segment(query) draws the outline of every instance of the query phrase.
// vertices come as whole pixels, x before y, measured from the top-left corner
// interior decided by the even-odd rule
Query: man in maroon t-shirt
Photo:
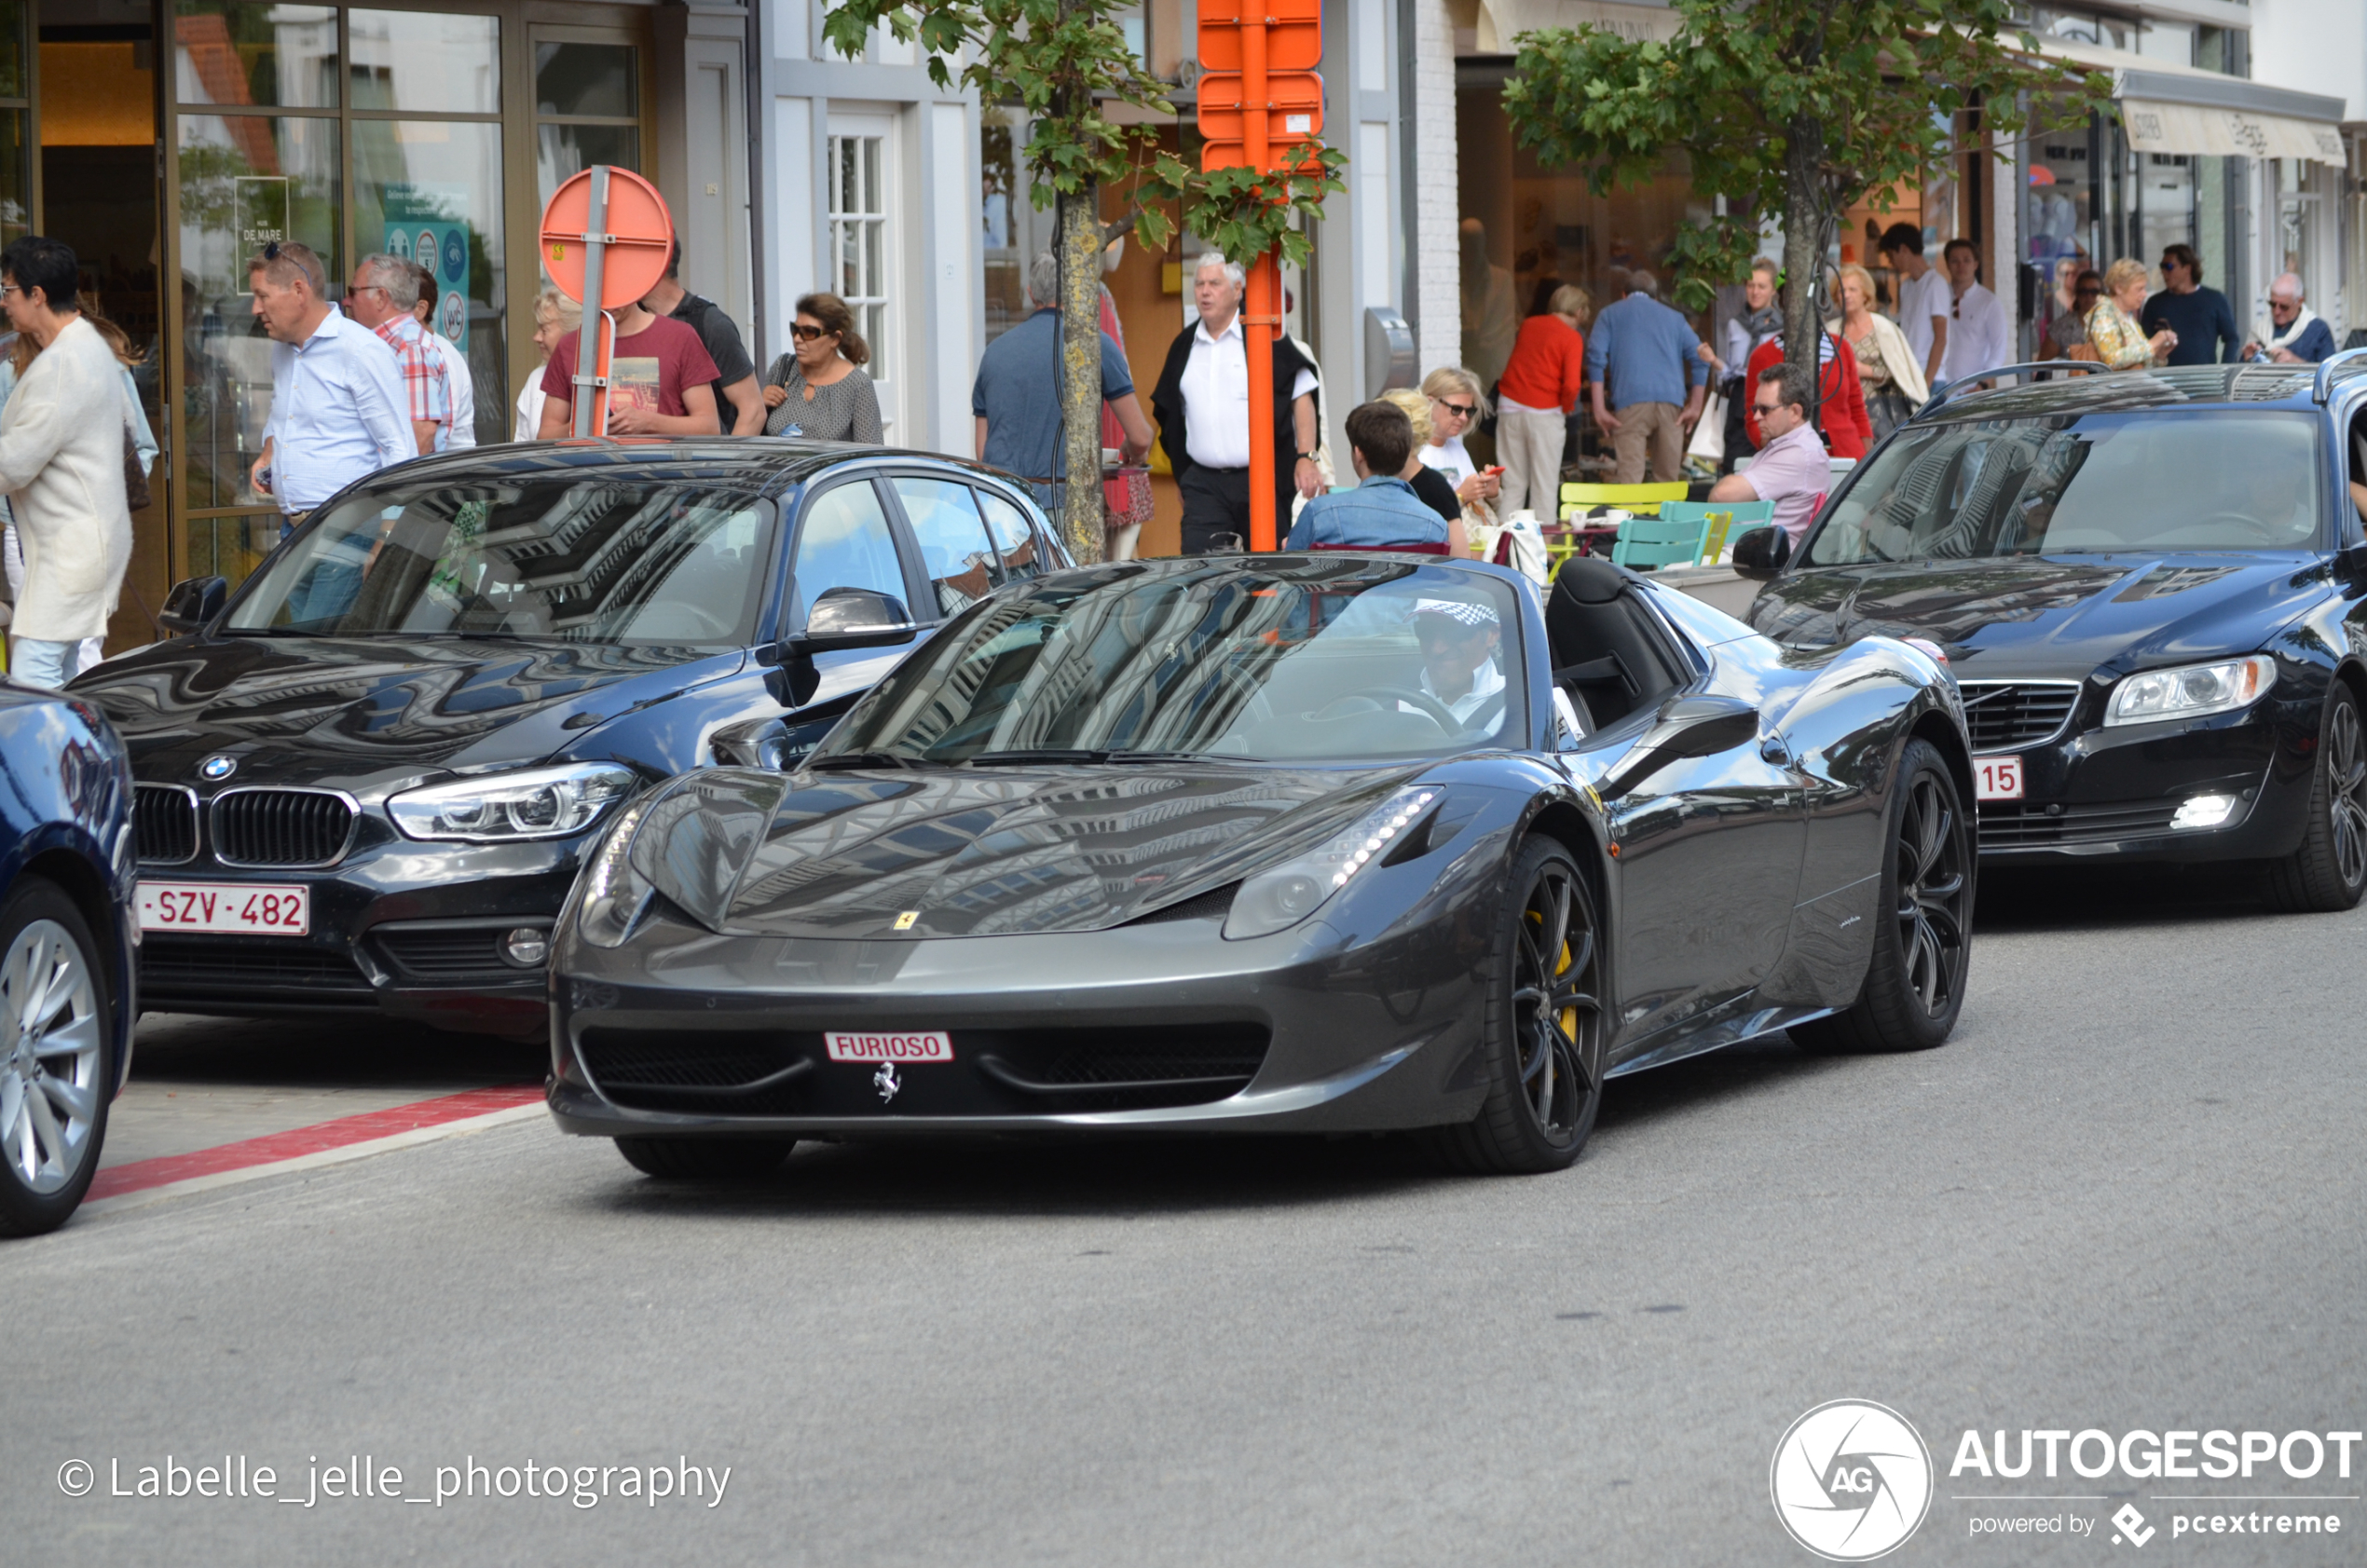
[[[720,432],[713,386],[718,373],[696,331],[681,322],[654,316],[636,301],[616,312],[617,333],[611,362],[609,435],[713,435]],[[571,435],[579,338],[570,333],[553,352],[543,373],[544,404],[539,434],[544,440]]]

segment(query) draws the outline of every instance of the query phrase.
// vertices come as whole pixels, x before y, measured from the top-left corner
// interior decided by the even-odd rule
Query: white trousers
[[[10,523],[0,535],[0,569],[5,569],[13,602],[21,603],[25,569],[16,526]],[[73,674],[94,666],[103,656],[103,635],[81,640],[74,670],[65,672],[68,679]]]
[[[1541,523],[1557,517],[1561,460],[1567,438],[1567,420],[1559,409],[1539,410],[1499,399],[1498,449],[1504,468],[1502,498],[1498,503],[1498,517],[1524,509],[1531,509]]]

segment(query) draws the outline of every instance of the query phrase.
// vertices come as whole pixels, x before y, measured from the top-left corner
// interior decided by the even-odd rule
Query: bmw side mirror
[[[1760,716],[1753,703],[1731,697],[1706,695],[1675,699],[1662,707],[1655,722],[1597,789],[1607,802],[1630,793],[1652,774],[1675,761],[1710,756],[1751,743],[1758,735]]]
[[[784,639],[784,647],[796,652],[892,645],[910,640],[920,630],[900,600],[876,591],[854,587],[835,587],[822,593],[810,610],[805,630]]]
[[[220,575],[185,579],[171,589],[157,620],[163,629],[178,634],[196,633],[221,614],[226,600],[228,583]]]

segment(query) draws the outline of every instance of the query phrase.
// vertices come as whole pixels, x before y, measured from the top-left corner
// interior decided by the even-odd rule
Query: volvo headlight
[[[2197,717],[2242,708],[2266,693],[2276,679],[2276,660],[2264,654],[2236,660],[2146,672],[2126,677],[2119,684],[2108,706],[2104,721],[2107,726]]]
[[[1286,929],[1311,915],[1369,863],[1383,856],[1422,816],[1442,794],[1436,785],[1401,788],[1347,831],[1288,862],[1252,875],[1242,883],[1222,930],[1226,939],[1254,938]]]
[[[630,806],[617,820],[581,874],[574,893],[576,927],[588,942],[608,948],[623,945],[653,896],[654,887],[630,866],[630,852],[647,810],[646,801]]]
[[[629,768],[611,763],[589,763],[489,775],[408,791],[389,800],[388,811],[400,831],[411,839],[498,842],[568,837],[589,828],[610,804],[629,797],[636,788],[637,775]]]

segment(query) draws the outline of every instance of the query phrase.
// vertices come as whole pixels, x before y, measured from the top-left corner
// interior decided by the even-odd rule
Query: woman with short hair
[[[1553,518],[1557,507],[1562,457],[1583,382],[1584,328],[1592,319],[1591,299],[1582,288],[1565,284],[1550,296],[1547,311],[1524,321],[1498,386],[1498,449],[1505,465],[1500,510],[1530,509],[1541,518]]]
[[[2177,341],[2176,333],[2166,327],[2147,338],[2137,320],[2148,292],[2149,271],[2143,264],[2126,257],[2114,261],[2102,275],[2103,294],[2087,317],[2087,348],[2107,370],[2135,369],[2164,362]]]
[[[537,369],[530,376],[516,400],[513,440],[521,442],[538,439],[545,399],[541,371],[561,341],[581,332],[581,306],[554,288],[545,287],[536,298],[533,308],[535,327],[531,337],[540,354]]]
[[[765,434],[783,434],[792,426],[806,439],[879,444],[883,442],[883,426],[871,379],[858,369],[870,359],[869,347],[856,330],[851,307],[834,293],[814,293],[797,299],[792,328],[793,351],[779,356],[766,373],[762,395],[768,410]]]
[[[1928,388],[1902,329],[1874,309],[1875,286],[1869,271],[1854,263],[1840,266],[1839,293],[1842,307],[1840,317],[1827,323],[1827,331],[1839,336],[1852,351],[1862,389],[1870,440],[1879,441],[1906,421],[1928,400]]]

